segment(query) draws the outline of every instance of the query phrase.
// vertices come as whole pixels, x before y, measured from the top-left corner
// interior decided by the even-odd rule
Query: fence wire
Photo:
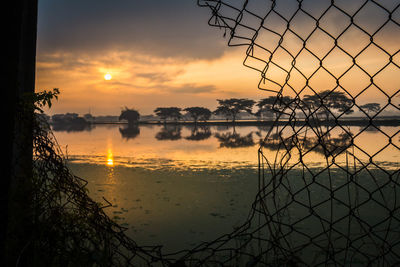
[[[211,10],[210,25],[223,29],[229,46],[245,46],[246,54],[243,64],[259,72],[260,76],[259,89],[275,93],[272,109],[279,114],[265,139],[260,142],[259,157],[259,190],[247,222],[232,233],[193,250],[183,258],[191,266],[260,266],[369,265],[390,266],[400,263],[399,161],[389,157],[400,153],[398,119],[385,116],[390,111],[399,112],[399,65],[400,1],[355,0],[351,1],[309,1],[303,0],[271,1],[245,0],[239,1],[199,0],[198,4]],[[363,139],[371,131],[383,138],[384,142]],[[372,99],[379,103],[365,103]],[[385,127],[381,125],[391,125],[396,127]]]
[[[40,199],[36,199],[38,219],[37,241],[43,251],[66,251],[65,257],[51,260],[61,264],[86,257],[99,265],[118,266],[304,266],[327,265],[393,266],[400,262],[400,197],[399,170],[400,135],[398,119],[384,115],[399,111],[400,98],[399,81],[400,1],[344,0],[309,1],[305,0],[198,0],[198,5],[212,10],[209,25],[222,28],[230,46],[245,46],[246,54],[243,64],[260,73],[259,88],[268,92],[274,99],[270,107],[278,114],[266,137],[260,141],[259,158],[259,189],[246,222],[232,232],[192,249],[164,255],[159,247],[141,247],[124,235],[124,229],[107,218],[99,204],[92,201],[84,191],[84,182],[67,171],[55,142],[49,132],[40,130],[35,131],[35,162],[39,178],[35,182]],[[43,225],[65,225],[65,229],[40,227]],[[366,140],[371,131],[381,139]],[[349,118],[349,114],[359,114],[357,119]],[[368,98],[380,103],[365,103]],[[53,236],[52,242],[47,241],[49,236]]]

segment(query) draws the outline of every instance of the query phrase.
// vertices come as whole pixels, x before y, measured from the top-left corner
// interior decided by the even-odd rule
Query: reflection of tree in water
[[[281,148],[285,147],[289,148],[294,146],[293,138],[283,138],[281,135],[277,134],[271,134],[268,138],[267,140],[261,139],[260,138],[259,144],[263,147],[273,151],[278,150]]]
[[[178,125],[169,125],[165,124],[163,128],[155,135],[155,138],[158,140],[178,140],[182,138],[181,135],[181,133],[182,127]]]
[[[196,141],[198,141],[208,139],[211,135],[211,131],[209,126],[201,126],[199,127],[195,126],[192,130],[191,135],[184,138],[187,140]]]
[[[52,130],[56,132],[64,131],[67,132],[75,132],[90,131],[95,127],[91,124],[87,123],[74,123],[62,124],[56,123],[58,124],[52,124]]]
[[[266,134],[264,134],[269,132],[268,131],[270,130],[271,126],[258,125],[257,127],[257,131],[255,133],[257,136],[261,138],[262,136],[262,138],[265,137]],[[264,133],[262,132],[266,132]]]
[[[241,134],[236,133],[235,128],[232,133],[216,133],[215,136],[218,140],[220,144],[220,147],[235,148],[246,147],[250,147],[255,145],[252,135],[252,132],[244,136],[239,135]]]
[[[364,127],[360,127],[360,133],[361,131],[374,132],[379,132],[380,130],[380,126],[370,125],[366,128]]]
[[[223,131],[230,130],[228,129],[232,126],[224,125],[217,125],[216,127],[217,131]]]
[[[310,138],[304,138],[302,141],[304,147],[307,151],[310,150],[326,156],[336,156],[344,151],[352,145],[352,134],[349,132],[342,132],[336,137],[332,137],[328,134],[320,138],[316,137]]]
[[[305,135],[301,136],[295,135],[287,137],[283,137],[281,133],[271,134],[267,140],[260,140],[260,145],[263,147],[274,151],[282,149],[286,150],[290,150],[296,146],[304,152],[311,151],[327,156],[336,156],[344,151],[352,145],[353,134],[350,132],[344,131],[333,137],[330,133],[326,133],[321,136],[312,136],[312,137]]]
[[[119,128],[119,130],[123,138],[129,139],[133,139],[137,137],[140,133],[140,129],[138,125],[133,125],[129,124],[128,127],[124,128]]]

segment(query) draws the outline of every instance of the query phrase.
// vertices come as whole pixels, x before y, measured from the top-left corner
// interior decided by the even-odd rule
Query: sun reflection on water
[[[109,149],[107,153],[107,165],[112,167],[113,165],[114,167],[114,160],[113,155],[111,149]]]

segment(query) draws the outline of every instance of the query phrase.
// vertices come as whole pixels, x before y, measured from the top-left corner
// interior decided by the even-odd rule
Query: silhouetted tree
[[[318,115],[320,114],[324,115],[328,121],[330,115],[335,111],[346,114],[350,114],[354,112],[352,109],[353,104],[353,100],[346,96],[344,92],[336,91],[325,90],[317,94],[311,95],[305,95],[302,101],[303,107],[308,109],[310,112],[314,112]]]
[[[282,113],[285,109],[290,107],[293,100],[291,97],[287,96],[281,97],[283,96],[277,97],[279,96],[270,96],[270,97],[259,100],[259,102],[255,105],[258,107],[258,111],[254,114],[258,117],[262,118],[263,115],[268,115],[274,114],[276,118],[278,114]]]
[[[180,112],[181,110],[180,108],[174,107],[169,107],[165,108],[159,107],[154,110],[154,113],[161,118],[164,122],[165,123],[168,118],[170,118],[176,121],[180,119],[181,119],[182,116]]]
[[[78,132],[88,130],[86,131],[90,131],[92,128],[90,123],[82,117],[81,117],[76,113],[67,113],[65,114],[54,114],[51,118],[52,123],[51,123],[53,131],[55,131]]]
[[[198,107],[189,107],[184,109],[184,111],[186,111],[188,115],[192,117],[195,123],[199,120],[205,121],[209,120],[212,114],[212,113],[208,108]]]
[[[232,99],[227,99],[223,100],[217,99],[219,105],[215,111],[213,113],[218,115],[220,114],[224,115],[227,119],[231,118],[233,123],[234,122],[235,122],[238,112],[244,111],[250,114],[252,114],[252,110],[253,106],[255,103],[255,101],[248,99],[244,99],[230,98]]]
[[[360,108],[365,111],[366,111],[369,116],[371,111],[371,113],[375,113],[378,112],[381,108],[380,104],[378,103],[366,103],[368,104],[361,105]]]
[[[139,122],[140,116],[139,112],[137,110],[133,109],[129,109],[126,107],[125,109],[121,111],[121,113],[119,117],[119,121],[123,120],[127,120],[129,125],[136,124]]]
[[[274,116],[274,112],[272,112],[271,108],[268,108],[270,107],[264,105],[265,106],[259,106],[259,108],[256,113],[253,114],[258,118],[262,120],[263,120],[265,116],[266,117],[272,118],[273,114]]]

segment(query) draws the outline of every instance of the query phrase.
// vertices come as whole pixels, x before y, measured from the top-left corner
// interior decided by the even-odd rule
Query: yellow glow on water
[[[110,166],[114,166],[114,162],[113,155],[111,149],[109,149],[107,155],[107,165]]]

